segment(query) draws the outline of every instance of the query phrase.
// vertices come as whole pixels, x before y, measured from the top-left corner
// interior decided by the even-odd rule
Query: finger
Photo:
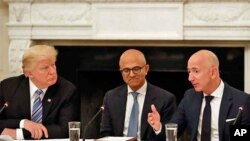
[[[152,125],[153,119],[150,115],[147,120],[150,125]]]
[[[151,115],[151,113],[148,113],[148,119]]]
[[[42,125],[41,128],[42,126],[42,131],[46,139],[47,137],[48,139],[48,132],[46,127]]]
[[[148,120],[154,120],[154,115],[153,114],[149,114],[148,116]]]
[[[31,133],[31,137],[34,138],[35,138],[35,130],[31,130],[30,133]]]
[[[148,113],[148,118],[152,118],[153,117],[152,113]]]
[[[148,122],[152,127],[153,125],[153,121],[148,121]]]
[[[154,125],[155,121],[154,123],[154,120],[151,120],[151,124]]]
[[[150,125],[150,118],[148,113],[148,119],[147,120]]]
[[[42,128],[41,128],[39,129],[38,130],[38,138],[39,140],[42,136],[43,134]]]
[[[40,138],[40,129],[38,129],[40,128],[36,129],[36,133],[35,138],[38,139]]]
[[[154,122],[153,118],[149,118],[148,121],[150,124]]]
[[[37,139],[37,129],[34,130],[34,134],[33,138],[36,139]]]
[[[156,113],[157,112],[156,108],[154,104],[152,104],[151,107],[152,113]]]
[[[35,128],[35,137],[33,138],[37,139],[40,139],[42,136],[42,130],[40,124],[36,123]]]

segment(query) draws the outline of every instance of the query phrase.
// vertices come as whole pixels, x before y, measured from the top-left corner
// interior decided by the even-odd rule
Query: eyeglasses
[[[131,71],[131,69],[133,73],[136,74],[140,73],[142,68],[146,66],[145,64],[144,66],[140,67],[141,66],[136,66],[132,68],[125,68],[120,70],[122,74],[129,74]]]

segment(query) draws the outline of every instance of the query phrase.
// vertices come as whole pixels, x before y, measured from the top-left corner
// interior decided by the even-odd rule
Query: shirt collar
[[[221,79],[220,84],[215,91],[211,93],[211,96],[218,97],[218,98],[222,98],[223,93],[224,89],[224,83]],[[208,94],[204,93],[203,92],[204,96],[208,96],[206,95]]]
[[[36,88],[38,87],[30,80],[32,79],[29,79],[30,92],[31,96],[33,96],[36,90],[40,88]],[[46,92],[48,88],[45,88],[40,90],[44,91],[43,92],[45,95],[45,91]]]

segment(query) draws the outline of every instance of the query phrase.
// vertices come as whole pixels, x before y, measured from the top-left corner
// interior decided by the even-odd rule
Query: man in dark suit
[[[24,52],[23,59],[23,69],[24,75],[8,78],[4,80],[0,83],[0,105],[2,106],[6,102],[8,103],[8,107],[6,107],[0,115],[0,133],[3,135],[8,135],[15,139],[25,139],[56,138],[64,138],[68,137],[68,122],[71,121],[79,120],[78,113],[79,115],[79,99],[76,91],[76,87],[70,82],[57,75],[55,63],[56,61],[57,52],[54,47],[43,45],[37,45],[31,47]],[[39,88],[39,95],[35,93]]]
[[[206,50],[200,50],[191,56],[188,61],[187,68],[189,76],[188,79],[190,81],[194,88],[190,89],[185,92],[184,97],[178,107],[177,111],[174,115],[170,122],[178,123],[178,136],[181,136],[185,129],[192,141],[202,141],[205,139],[216,141],[230,141],[230,125],[234,123],[239,124],[250,124],[250,100],[249,95],[243,92],[232,87],[225,82],[221,80],[219,72],[219,61],[217,57],[213,52]],[[209,127],[203,128],[207,123],[203,122],[206,118],[207,113],[211,113],[211,119],[207,122],[211,122],[211,125]],[[211,97],[210,107],[210,111],[205,110],[207,106],[206,101],[207,97]],[[242,107],[243,109],[241,116],[237,119],[235,119],[238,112]],[[155,114],[151,118],[155,123],[160,121],[155,120],[159,115]],[[207,132],[209,134],[206,136]],[[157,113],[155,110],[154,113]]]
[[[146,81],[146,76],[149,70],[149,66],[146,62],[146,60],[142,52],[138,50],[133,49],[129,49],[121,55],[119,63],[120,69],[123,79],[126,84],[122,85],[107,92],[104,98],[104,106],[105,108],[103,112],[100,131],[103,136],[131,136],[135,137],[140,140],[156,140],[160,137],[165,135],[160,133],[162,127],[155,129],[150,126],[147,121],[147,117],[151,110],[156,108],[159,112],[162,118],[160,121],[164,125],[171,117],[175,110],[175,99],[174,95],[169,92],[151,84]],[[139,102],[138,103],[137,115],[136,119],[131,119],[135,103]],[[134,134],[130,134],[131,132],[130,126],[132,126],[130,122],[133,124]],[[137,96],[137,100],[134,99],[132,95]]]

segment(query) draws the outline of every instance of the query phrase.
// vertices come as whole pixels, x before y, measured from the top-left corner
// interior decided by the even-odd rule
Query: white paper
[[[0,135],[0,141],[15,141],[8,135]]]
[[[114,137],[108,136],[110,137],[105,137],[95,140],[98,141],[126,141],[134,138],[132,137]]]

